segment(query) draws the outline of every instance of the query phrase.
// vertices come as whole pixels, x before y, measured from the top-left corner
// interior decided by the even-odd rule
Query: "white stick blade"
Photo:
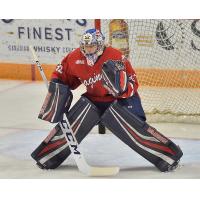
[[[91,176],[113,176],[117,174],[119,172],[120,168],[118,167],[92,167],[88,175]]]

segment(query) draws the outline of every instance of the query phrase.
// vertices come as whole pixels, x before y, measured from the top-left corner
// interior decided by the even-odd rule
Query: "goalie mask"
[[[102,33],[98,30],[94,29],[89,29],[83,34],[80,43],[80,49],[81,51],[84,55],[86,57],[87,63],[89,66],[93,66],[97,60],[100,55],[102,55],[104,48],[104,44],[105,38]],[[89,47],[94,49],[94,52],[88,52],[87,50],[87,46],[89,49]]]

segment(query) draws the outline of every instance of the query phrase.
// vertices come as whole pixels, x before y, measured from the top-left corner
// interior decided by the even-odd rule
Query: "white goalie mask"
[[[89,29],[83,34],[80,43],[80,49],[81,51],[84,55],[86,57],[87,63],[89,66],[93,66],[97,60],[100,55],[102,55],[104,48],[105,37],[103,35],[99,30],[93,29]],[[87,46],[96,46],[95,51],[91,53],[88,53],[85,48]]]

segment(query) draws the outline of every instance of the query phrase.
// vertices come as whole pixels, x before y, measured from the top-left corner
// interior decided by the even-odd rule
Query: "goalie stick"
[[[115,175],[119,172],[120,168],[118,167],[102,167],[90,166],[86,161],[84,157],[79,148],[79,146],[69,122],[65,113],[63,115],[63,119],[59,124],[65,136],[66,140],[69,145],[70,150],[74,158],[78,168],[81,172],[89,176],[110,176]],[[46,85],[46,86],[48,90],[48,81],[45,75],[42,67],[40,63],[33,47],[32,46],[28,46],[31,51],[35,62]]]

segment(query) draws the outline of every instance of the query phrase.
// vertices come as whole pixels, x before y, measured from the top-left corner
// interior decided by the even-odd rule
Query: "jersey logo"
[[[102,79],[102,74],[99,74],[95,75],[94,73],[94,76],[89,78],[88,80],[83,80],[83,83],[86,87],[89,86],[93,87],[93,83],[94,84]]]
[[[85,63],[84,60],[76,60],[75,64],[84,64]]]
[[[130,81],[134,82],[135,84],[135,80],[136,76],[135,74],[128,77],[129,82]]]

